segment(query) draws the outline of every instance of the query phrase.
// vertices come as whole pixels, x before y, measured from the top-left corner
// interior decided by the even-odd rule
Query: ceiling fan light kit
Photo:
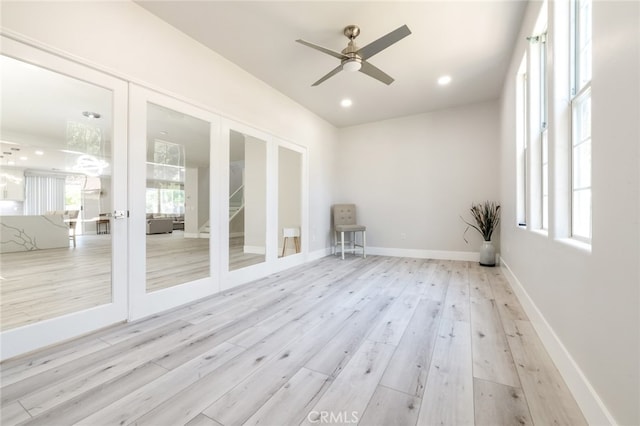
[[[347,47],[339,52],[299,39],[295,41],[334,57],[340,60],[340,65],[311,85],[317,86],[339,72],[343,70],[351,72],[359,71],[371,77],[388,85],[392,83],[394,79],[373,65],[368,62],[368,59],[399,41],[412,33],[408,27],[404,25],[382,37],[367,45],[360,49],[355,43],[356,38],[360,33],[360,28],[355,25],[350,25],[345,27],[343,33],[349,40]]]
[[[346,61],[342,64],[342,67],[345,72],[346,71],[353,72],[361,70],[362,64],[358,59],[351,59]]]

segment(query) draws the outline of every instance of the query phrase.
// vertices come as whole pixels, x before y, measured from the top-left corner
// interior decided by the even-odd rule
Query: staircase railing
[[[244,185],[239,186],[229,197],[229,221],[231,221],[243,210],[244,206]]]

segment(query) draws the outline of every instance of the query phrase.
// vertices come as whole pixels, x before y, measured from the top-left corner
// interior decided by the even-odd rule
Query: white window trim
[[[528,193],[528,168],[529,122],[528,124],[529,115],[528,94],[527,55],[525,54],[522,59],[521,64],[518,70],[516,82],[516,111],[518,115],[516,127],[516,171],[517,175],[516,184],[516,226],[522,229],[526,229],[527,225]]]
[[[579,107],[585,99],[591,98],[591,78],[580,87],[580,59],[578,41],[578,37],[580,17],[578,11],[580,0],[571,0],[570,5],[570,48],[571,60],[570,64],[571,112],[571,137],[569,162],[570,170],[570,238],[585,244],[591,245],[592,235],[593,210],[591,206],[589,213],[589,237],[574,234],[574,195],[576,191],[588,190],[593,197],[592,186],[592,181],[588,187],[580,188],[575,188],[574,183],[574,151],[577,146],[583,143],[575,144],[578,135],[579,121],[577,118]],[[588,144],[592,144],[592,140],[590,135]]]
[[[591,84],[589,81],[571,101],[572,117],[571,159],[571,238],[572,238],[587,244],[591,244],[592,230],[592,217],[593,213],[591,207],[589,214],[589,230],[590,237],[581,236],[574,233],[574,225],[573,221],[574,211],[574,194],[578,191],[584,191],[588,190],[592,194],[592,185],[591,183],[587,186],[577,188],[574,184],[574,152],[577,147],[586,143],[592,144],[592,140],[590,135],[588,142],[582,141],[576,144],[578,138],[579,126],[578,113],[580,105],[587,99],[591,98]]]

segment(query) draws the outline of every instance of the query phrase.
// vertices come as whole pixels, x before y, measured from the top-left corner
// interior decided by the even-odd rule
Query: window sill
[[[531,232],[542,237],[548,237],[549,235],[547,230],[545,229],[535,229]]]
[[[560,243],[578,250],[585,253],[590,254],[592,253],[592,245],[572,238],[560,238],[556,240]]]

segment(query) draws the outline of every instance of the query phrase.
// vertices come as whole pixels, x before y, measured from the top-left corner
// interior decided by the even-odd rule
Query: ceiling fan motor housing
[[[360,28],[356,25],[349,25],[345,27],[343,32],[346,37],[352,40],[356,38],[360,33]]]
[[[341,62],[345,70],[352,71],[356,71],[361,68],[362,58],[356,53],[359,49],[355,43],[355,39],[360,33],[360,28],[355,25],[350,25],[345,27],[343,32],[346,37],[350,39],[346,48],[341,51],[342,54],[348,57],[348,59],[343,59]]]

